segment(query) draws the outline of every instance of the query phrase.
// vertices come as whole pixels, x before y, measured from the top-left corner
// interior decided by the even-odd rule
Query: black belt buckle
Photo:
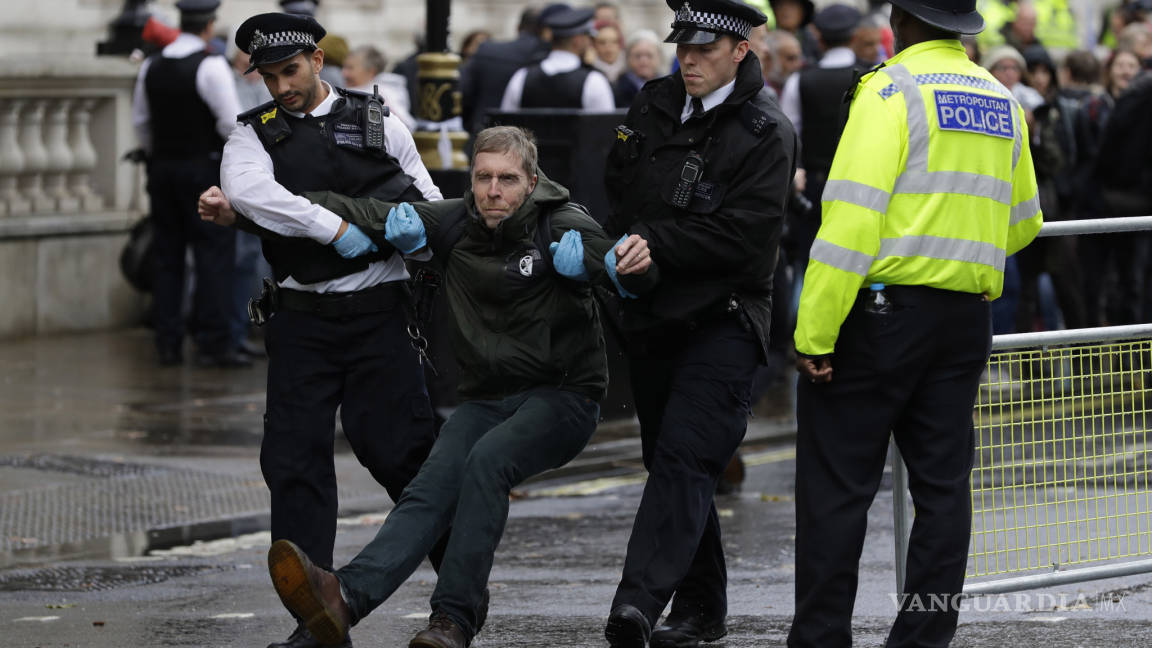
[[[278,296],[278,287],[274,281],[268,278],[264,278],[262,293],[258,299],[250,299],[247,307],[249,318],[251,323],[258,327],[265,325],[275,310]]]

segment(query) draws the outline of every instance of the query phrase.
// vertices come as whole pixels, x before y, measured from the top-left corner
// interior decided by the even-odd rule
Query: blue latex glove
[[[584,250],[582,242],[582,237],[579,231],[573,229],[566,232],[559,242],[552,242],[549,249],[553,259],[553,265],[558,274],[570,279],[581,281],[588,281],[590,277],[585,267],[584,260]]]
[[[332,244],[340,255],[345,258],[354,258],[370,252],[375,252],[379,249],[371,240],[358,226],[350,223],[345,233],[335,240]]]
[[[622,298],[635,299],[639,297],[625,289],[618,280],[616,268],[617,260],[615,251],[618,246],[628,239],[628,235],[624,234],[612,247],[605,256],[605,270]]]
[[[426,231],[423,222],[410,204],[405,202],[390,210],[386,222],[385,233],[386,239],[398,249],[407,254],[417,251],[427,245]]]

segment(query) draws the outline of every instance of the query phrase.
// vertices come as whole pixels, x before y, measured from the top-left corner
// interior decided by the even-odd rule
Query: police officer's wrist
[[[347,231],[349,227],[349,223],[342,220],[339,228],[336,234],[330,242],[333,243],[341,238]]]

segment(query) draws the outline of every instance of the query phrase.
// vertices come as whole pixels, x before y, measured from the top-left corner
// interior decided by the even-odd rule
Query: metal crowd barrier
[[[1152,572],[1152,396],[1152,324],[996,336],[974,411],[976,445],[971,487],[973,524],[964,595],[976,596]],[[892,450],[897,586],[902,591],[913,511],[907,492],[907,471],[893,443]],[[1126,232],[1152,229],[1152,216],[1046,223],[1038,236]]]

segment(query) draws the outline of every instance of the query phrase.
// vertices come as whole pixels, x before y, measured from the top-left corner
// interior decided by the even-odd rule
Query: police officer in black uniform
[[[816,13],[812,23],[818,32],[820,44],[824,53],[818,65],[804,69],[792,76],[783,88],[780,101],[783,111],[793,123],[801,141],[800,164],[806,179],[803,194],[811,205],[790,227],[785,247],[797,277],[802,277],[808,262],[808,255],[820,224],[821,198],[847,116],[846,93],[854,87],[859,76],[873,65],[859,61],[849,45],[862,19],[861,13],[853,7],[841,4],[833,4]]]
[[[615,111],[613,88],[605,75],[584,63],[583,55],[591,47],[593,28],[594,10],[565,8],[552,11],[543,16],[542,22],[552,33],[552,50],[543,61],[520,69],[509,79],[500,108],[507,111],[525,108],[560,108],[602,112]]]
[[[195,258],[194,330],[198,364],[229,367],[250,364],[250,360],[235,353],[230,346],[229,322],[235,250],[235,232],[202,223],[196,214],[196,198],[205,189],[219,182],[219,165],[225,140],[234,127],[239,105],[230,68],[224,58],[207,51],[207,39],[211,37],[219,0],[181,0],[177,5],[181,12],[181,35],[141,66],[134,97],[133,120],[141,145],[148,154],[148,188],[154,226],[153,313],[159,362],[163,367],[181,364],[185,326],[182,314],[187,247],[191,245]]]
[[[623,300],[622,324],[626,331],[632,390],[641,427],[644,461],[649,473],[628,546],[623,573],[605,629],[611,646],[694,646],[726,635],[726,569],[713,493],[719,477],[745,435],[754,372],[766,360],[773,277],[784,209],[793,173],[796,137],[790,124],[764,87],[759,62],[749,49],[748,32],[767,21],[763,13],[736,0],[668,0],[676,15],[667,41],[676,43],[680,71],[648,83],[636,97],[609,153],[606,176],[612,210],[607,226],[613,236],[636,235],[645,242],[653,260],[662,267],[662,281],[649,296]],[[617,246],[618,271],[626,274],[644,248],[624,242]],[[651,629],[671,600],[671,610],[663,626]]]
[[[319,79],[324,54],[316,45],[326,32],[312,17],[272,13],[253,16],[240,26],[235,41],[260,72],[275,100],[243,114],[225,148],[221,169],[223,194],[214,188],[201,197],[202,214],[206,203],[230,204],[242,216],[241,226],[263,235],[263,251],[275,274],[276,285],[261,301],[255,316],[268,318],[266,338],[269,355],[267,406],[260,464],[271,494],[273,539],[288,539],[300,546],[314,563],[331,569],[337,509],[333,451],[335,413],[339,405],[343,429],[357,457],[395,501],[417,472],[435,440],[435,430],[419,357],[408,339],[404,259],[394,249],[377,248],[361,230],[299,195],[306,191],[323,190],[393,201],[439,200],[441,196],[422,165],[409,131],[373,96],[333,87]],[[287,641],[269,648],[301,648],[319,645],[301,623]]]

